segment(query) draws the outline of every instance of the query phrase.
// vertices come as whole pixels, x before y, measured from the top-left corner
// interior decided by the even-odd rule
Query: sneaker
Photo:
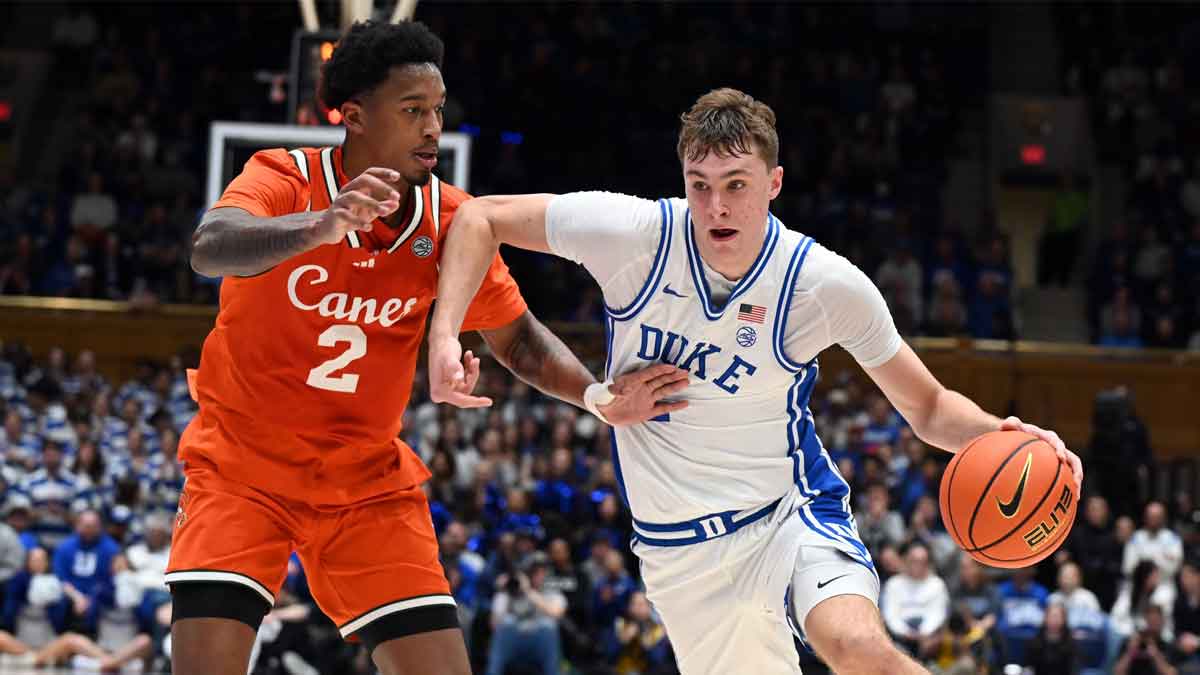
[[[320,675],[319,671],[314,667],[308,663],[298,654],[289,650],[282,655],[282,662],[285,672],[289,675]]]
[[[71,665],[74,670],[91,671],[97,672],[101,670],[101,664],[99,660],[91,657],[86,656],[81,654],[77,654],[71,658]]]

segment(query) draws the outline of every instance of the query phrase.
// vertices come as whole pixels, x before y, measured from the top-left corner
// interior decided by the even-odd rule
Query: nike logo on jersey
[[[823,582],[817,582],[817,589],[819,590],[823,588],[829,584],[839,579],[850,575],[848,573],[836,576]]]
[[[687,296],[676,291],[672,289],[668,283],[663,289],[663,293],[666,294],[681,298],[685,298],[689,296]]]
[[[647,361],[668,363],[687,371],[703,381],[708,379],[708,359],[713,356],[713,361],[728,361],[720,375],[713,379],[713,384],[730,394],[736,393],[741,386],[734,382],[741,376],[753,376],[758,367],[735,353],[730,361],[727,356],[716,356],[725,352],[722,347],[702,341],[692,341],[684,335],[640,323],[641,337],[637,358]],[[692,344],[691,351],[687,349]]]
[[[1014,495],[1009,502],[1002,502],[997,496],[996,498],[999,510],[1005,518],[1011,518],[1015,516],[1018,511],[1025,487],[1030,473],[1032,461],[1032,450],[1027,455],[1022,473]]]

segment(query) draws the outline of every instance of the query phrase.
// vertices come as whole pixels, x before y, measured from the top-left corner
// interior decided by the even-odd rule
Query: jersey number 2
[[[348,342],[351,346],[338,356],[322,363],[310,370],[306,383],[315,388],[344,393],[355,393],[359,376],[352,373],[346,373],[332,378],[330,374],[346,367],[353,361],[364,356],[367,351],[366,335],[360,326],[352,324],[339,324],[331,326],[318,336],[318,345],[322,347],[332,347],[341,342]]]

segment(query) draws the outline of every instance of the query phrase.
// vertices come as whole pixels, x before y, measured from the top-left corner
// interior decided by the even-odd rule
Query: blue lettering
[[[693,361],[698,361],[698,367],[694,374],[701,379],[707,379],[706,376],[705,360],[709,355],[720,352],[721,348],[715,345],[707,345],[703,342],[698,342],[692,351],[686,359],[679,367],[690,372]]]
[[[686,337],[667,331],[667,336],[666,343],[662,351],[661,360],[665,363],[673,365],[677,365],[687,347],[689,341]],[[680,339],[680,344],[678,352],[672,359],[671,355],[672,349],[676,338]]]
[[[663,334],[661,330],[641,323],[641,342],[638,354],[638,358],[650,361],[658,359],[660,353]],[[652,353],[649,343],[650,337],[653,337],[653,342]]]
[[[739,367],[744,367],[746,375],[753,375],[756,371],[756,366],[744,360],[739,355],[733,355],[733,361],[720,377],[715,380],[714,384],[724,390],[731,394],[737,393],[740,385],[728,383],[731,380],[736,380],[741,375],[737,371]]]

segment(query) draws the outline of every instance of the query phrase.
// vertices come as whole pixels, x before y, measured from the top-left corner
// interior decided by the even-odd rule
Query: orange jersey
[[[216,325],[205,341],[193,389],[201,410],[180,441],[180,457],[190,466],[209,467],[226,477],[315,507],[338,507],[416,485],[428,478],[428,469],[398,437],[413,381],[418,352],[437,285],[439,256],[456,207],[471,196],[435,177],[426,186],[413,188],[408,208],[394,230],[378,219],[371,232],[350,233],[340,244],[319,246],[254,277],[227,277],[222,284]],[[273,149],[256,153],[213,208],[236,207],[264,217],[327,209],[347,178],[341,168],[341,148],[309,148],[298,150]],[[503,261],[497,255],[466,317],[464,331],[500,327],[519,317],[527,308]]]

